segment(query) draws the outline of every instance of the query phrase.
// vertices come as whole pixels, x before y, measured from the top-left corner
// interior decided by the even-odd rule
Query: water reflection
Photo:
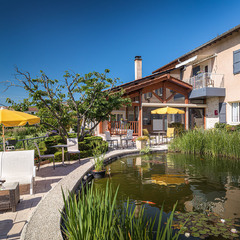
[[[195,211],[204,212],[209,211],[226,218],[240,218],[240,165],[239,161],[226,159],[220,159],[204,158],[191,155],[175,154],[160,154],[156,155],[150,155],[122,158],[109,165],[111,170],[110,179],[114,188],[120,185],[119,194],[119,199],[125,201],[129,196],[131,204],[141,203],[146,204],[148,213],[151,215],[164,204],[164,211],[170,212],[174,204],[178,201],[177,211],[186,212]],[[95,187],[104,187],[108,178],[95,181]]]

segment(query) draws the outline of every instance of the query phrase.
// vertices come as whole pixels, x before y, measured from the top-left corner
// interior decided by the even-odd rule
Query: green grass
[[[70,194],[68,201],[63,194],[65,205],[65,213],[62,213],[65,229],[64,233],[69,240],[116,240],[150,240],[154,239],[159,240],[163,240],[178,239],[179,233],[173,233],[172,225],[174,212],[176,205],[174,208],[164,227],[162,227],[162,218],[163,210],[162,208],[158,220],[157,231],[153,230],[154,225],[157,217],[148,220],[144,214],[144,208],[141,208],[139,212],[136,212],[136,208],[131,207],[128,200],[126,205],[120,207],[117,203],[118,188],[114,193],[108,183],[105,190],[94,189],[92,185],[85,193],[78,196]]]
[[[197,130],[192,130],[187,132],[182,135],[177,137],[172,141],[170,147],[169,145],[169,150],[172,151],[186,153],[200,154],[204,154],[211,155],[215,157],[217,156],[221,156],[233,158],[240,158],[240,135],[239,131],[228,131],[224,129],[217,129],[205,130],[199,129]]]

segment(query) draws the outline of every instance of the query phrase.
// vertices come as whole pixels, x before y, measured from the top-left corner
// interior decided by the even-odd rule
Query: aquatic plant
[[[235,227],[234,220],[232,219],[223,219],[219,216],[217,214],[208,212],[207,214],[194,212],[185,213],[175,212],[174,217],[176,217],[175,225],[174,226],[176,229],[181,228],[181,233],[185,234],[185,236],[188,235],[188,237],[192,236],[193,237],[197,237],[203,239],[210,237],[208,236],[220,237],[220,236],[227,239],[233,239],[237,237],[238,239],[239,235]],[[184,223],[184,227],[182,227],[183,225]]]
[[[144,214],[144,207],[140,206],[140,210],[129,205],[129,199],[126,205],[119,207],[117,204],[118,187],[114,194],[112,189],[107,182],[105,190],[98,189],[94,189],[93,186],[86,188],[86,193],[79,194],[78,196],[71,194],[67,200],[63,194],[65,210],[62,214],[62,218],[64,223],[63,228],[63,232],[67,239],[72,240],[110,240],[114,239],[119,240],[150,240],[154,239],[159,240],[176,240],[179,236],[179,232],[173,232],[173,226],[172,228],[174,210],[176,206],[174,206],[172,213],[164,224],[162,220],[163,208],[161,210],[158,220],[157,229],[154,231],[154,225],[157,217],[148,219]]]
[[[186,153],[201,154],[205,154],[215,156],[222,156],[234,158],[240,158],[240,135],[238,131],[232,131],[230,132],[224,129],[218,128],[220,129],[213,129],[207,130],[197,129],[189,131],[180,136],[176,137],[171,143],[168,150],[172,151]]]

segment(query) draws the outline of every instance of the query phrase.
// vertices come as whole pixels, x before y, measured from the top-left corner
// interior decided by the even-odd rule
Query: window
[[[233,123],[237,123],[240,122],[240,106],[239,102],[235,102],[237,103],[232,103],[232,121]]]
[[[200,71],[200,66],[197,66],[193,68],[192,71],[192,76],[194,76],[198,75],[198,74]]]
[[[233,52],[233,74],[237,74],[240,73],[240,49],[238,50]]]
[[[155,92],[158,96],[162,96],[162,88],[158,88],[160,89],[156,89]]]
[[[152,92],[147,92],[149,93],[145,93],[144,96],[145,100],[149,100],[152,96]]]

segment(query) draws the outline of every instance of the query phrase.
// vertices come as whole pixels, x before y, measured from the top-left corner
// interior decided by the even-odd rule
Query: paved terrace
[[[81,159],[81,166],[78,161],[72,161],[68,163],[66,167],[62,167],[59,162],[56,168],[54,171],[51,163],[41,166],[40,171],[37,172],[37,176],[35,180],[34,195],[29,195],[29,188],[21,188],[21,193],[24,193],[20,197],[20,202],[17,206],[16,212],[6,211],[0,211],[0,239],[10,239],[14,240],[18,239],[31,240],[55,240],[62,239],[60,228],[60,211],[63,207],[62,190],[67,194],[68,190],[73,191],[75,190],[84,175],[93,168],[93,164],[91,158]],[[108,160],[108,159],[124,155],[138,153],[139,151],[135,149],[121,149],[112,151],[106,154],[105,159]],[[160,151],[167,150],[167,145],[163,145],[150,149],[153,151]]]

